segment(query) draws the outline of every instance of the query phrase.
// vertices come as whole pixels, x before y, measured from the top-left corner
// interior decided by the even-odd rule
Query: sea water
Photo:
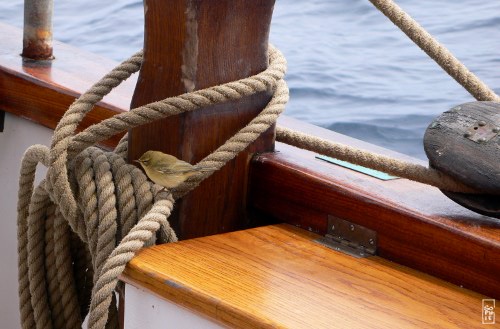
[[[323,127],[420,158],[425,158],[422,146],[422,137],[427,126],[437,115],[458,104],[475,100],[445,73],[386,18],[367,0],[276,0],[270,39],[287,57],[289,67],[286,79],[291,91],[291,99],[285,114]],[[496,91],[500,93],[500,1],[456,0],[397,0],[401,6],[460,59],[466,66]],[[121,61],[143,46],[143,3],[137,0],[100,1],[96,0],[54,0],[54,39]],[[22,28],[22,0],[0,2],[0,20]]]

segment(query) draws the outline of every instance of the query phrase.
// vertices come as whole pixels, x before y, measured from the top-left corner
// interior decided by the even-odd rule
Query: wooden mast
[[[150,102],[253,75],[265,69],[268,61],[267,53],[269,30],[274,0],[221,0],[217,1],[203,0],[145,0],[145,26],[144,59],[131,106],[136,107]],[[146,150],[159,150],[194,164],[213,151],[258,114],[271,98],[269,94],[261,93],[238,102],[214,106],[197,111],[166,119],[134,129],[129,132],[129,161],[136,159]],[[248,164],[252,153],[272,150],[274,146],[274,129],[271,129],[249,148],[176,204],[176,209],[170,220],[178,235],[183,239],[229,231],[244,227],[246,223],[245,209],[248,171]]]

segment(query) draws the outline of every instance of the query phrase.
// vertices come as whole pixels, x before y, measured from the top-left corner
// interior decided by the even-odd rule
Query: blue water
[[[420,158],[425,158],[422,147],[422,138],[425,128],[433,118],[454,105],[474,100],[471,96],[449,77],[366,0],[277,0],[271,31],[271,41],[283,51],[289,63],[287,79],[291,90],[291,100],[286,111],[288,115],[361,139]],[[497,92],[500,92],[500,1],[468,0],[451,1],[447,0],[396,1],[453,52],[466,65]],[[134,0],[104,1],[90,0],[77,0],[69,1],[55,0],[54,35],[56,39],[122,61],[142,46],[143,23],[142,1]],[[22,27],[22,1],[4,1],[0,5],[0,20]]]

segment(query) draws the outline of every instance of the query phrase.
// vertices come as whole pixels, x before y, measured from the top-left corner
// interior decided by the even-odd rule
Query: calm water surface
[[[449,77],[366,0],[277,0],[271,31],[271,41],[283,51],[289,63],[287,78],[291,91],[291,100],[287,108],[288,115],[361,139],[421,158],[425,158],[421,144],[425,128],[433,118],[454,105],[473,100],[471,96]],[[452,51],[467,66],[496,91],[500,93],[500,1],[461,0],[457,1],[438,0],[396,1]],[[142,1],[133,0],[118,0],[105,3],[95,0],[55,0],[54,21],[54,35],[56,39],[117,60],[123,60],[142,47],[143,23]],[[0,4],[0,20],[22,27],[22,0],[10,1],[3,0]]]

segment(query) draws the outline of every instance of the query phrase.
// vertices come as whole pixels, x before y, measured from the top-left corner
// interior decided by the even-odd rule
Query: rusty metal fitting
[[[22,56],[25,58],[35,60],[49,60],[53,59],[52,36],[52,24],[53,0],[25,0],[24,7],[24,23],[23,46]]]

